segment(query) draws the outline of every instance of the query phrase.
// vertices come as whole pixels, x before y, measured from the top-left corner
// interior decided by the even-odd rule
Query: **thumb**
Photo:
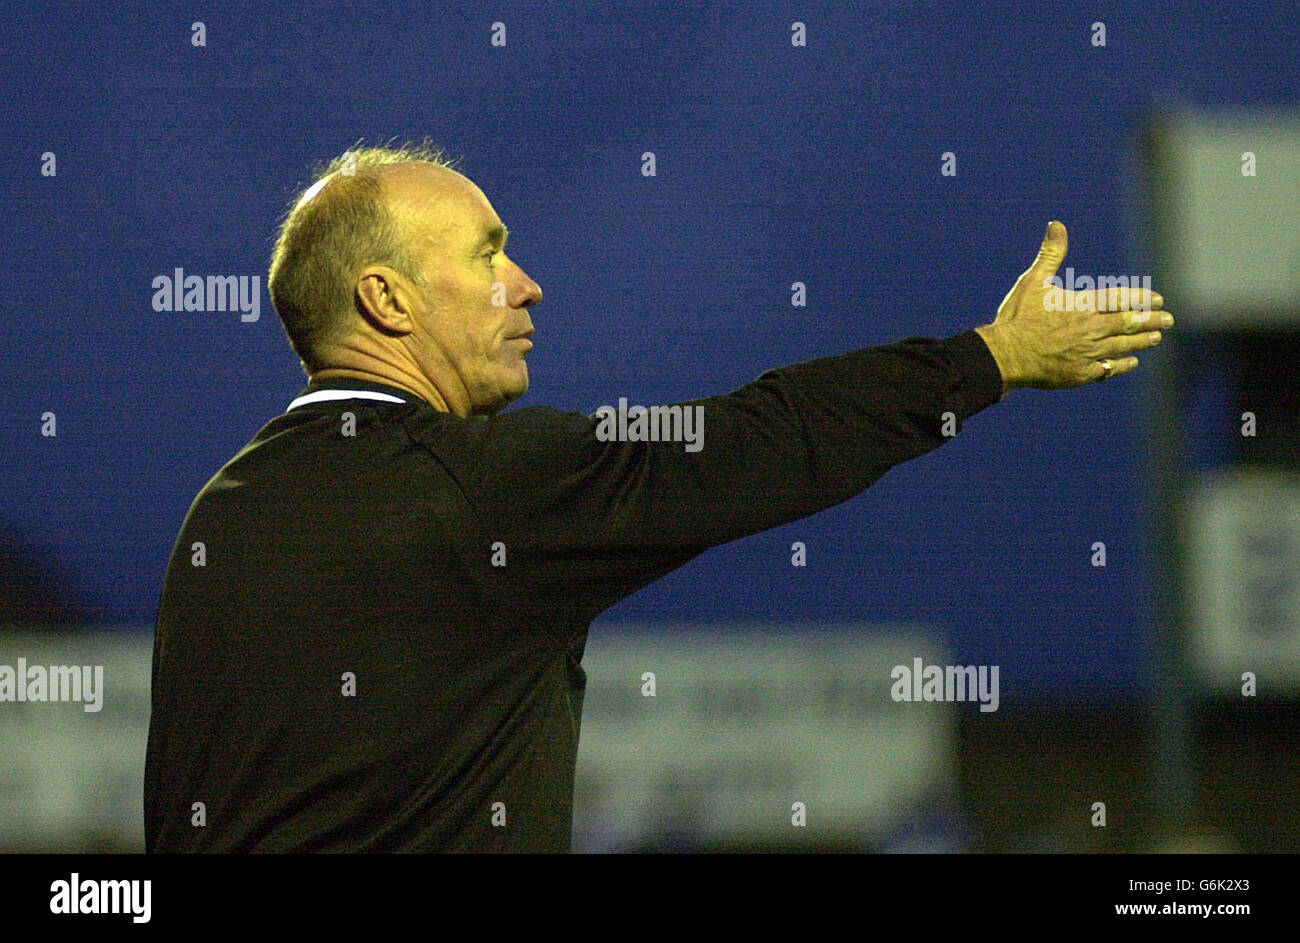
[[[1068,237],[1066,227],[1061,222],[1053,220],[1049,222],[1044,238],[1035,261],[1031,269],[1039,283],[1044,279],[1055,276],[1067,253],[1068,247]]]

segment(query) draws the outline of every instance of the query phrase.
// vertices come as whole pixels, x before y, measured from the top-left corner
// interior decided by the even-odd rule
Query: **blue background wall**
[[[1078,273],[1138,272],[1136,136],[1143,118],[1165,107],[1294,105],[1300,95],[1294,4],[910,4],[732,3],[676,10],[664,4],[489,4],[173,4],[142,13],[6,4],[3,15],[3,279],[0,360],[1,526],[54,559],[80,601],[103,623],[151,623],[170,546],[190,500],[207,479],[305,384],[264,288],[274,226],[312,165],[357,142],[430,137],[456,155],[511,229],[512,257],[543,286],[530,392],[521,402],[590,411],[605,403],[670,401],[728,391],[773,366],[914,335],[946,336],[990,321],[1004,293],[1033,258],[1048,218],[1065,221]],[[890,474],[862,497],[817,517],[712,552],[610,611],[603,619],[918,621],[945,627],[962,662],[996,663],[1026,691],[1137,693],[1148,683],[1151,571],[1142,506],[1148,454],[1139,375],[1070,393],[1019,392],[972,420],[955,442]],[[262,319],[242,324],[237,313],[154,313],[151,280],[179,266],[191,273],[262,275]],[[808,568],[790,567],[791,541],[808,543]],[[790,307],[789,284],[807,282],[809,307]],[[807,23],[808,48],[790,46],[790,23]],[[45,410],[58,414],[58,438],[38,434]],[[957,153],[958,177],[940,176],[940,154]],[[1106,541],[1108,567],[1089,565],[1091,544]],[[639,175],[641,153],[657,154],[658,177]],[[43,152],[57,154],[58,177],[39,175]],[[506,22],[508,46],[489,45],[494,20]],[[1090,45],[1092,21],[1106,22],[1107,47]],[[207,47],[190,45],[190,23],[206,23]]]

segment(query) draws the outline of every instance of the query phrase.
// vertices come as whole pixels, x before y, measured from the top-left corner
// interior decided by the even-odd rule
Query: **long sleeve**
[[[601,441],[599,417],[544,408],[519,409],[478,423],[461,421],[465,435],[421,434],[457,477],[489,540],[503,543],[511,561],[502,573],[519,605],[537,605],[549,615],[559,610],[580,621],[592,616],[707,549],[827,509],[863,491],[894,466],[938,447],[970,416],[1001,398],[1003,381],[995,361],[976,331],[941,340],[919,337],[770,370],[732,393],[673,405],[700,410],[703,420],[702,448],[692,453],[680,442]]]

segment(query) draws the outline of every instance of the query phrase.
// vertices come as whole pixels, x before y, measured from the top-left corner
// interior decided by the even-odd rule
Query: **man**
[[[359,151],[333,163],[295,205],[281,229],[270,271],[271,298],[310,380],[305,390],[207,483],[190,508],[170,560],[158,618],[145,790],[147,848],[152,851],[567,851],[584,682],[581,660],[589,621],[614,603],[711,547],[816,513],[860,493],[893,466],[940,446],[959,423],[1018,387],[1069,388],[1128,372],[1170,323],[1154,293],[1093,298],[1106,313],[1048,310],[1044,285],[1066,256],[1066,229],[1052,222],[1036,261],[1008,293],[993,322],[944,340],[917,338],[772,370],[731,394],[696,401],[708,429],[704,448],[692,452],[678,442],[609,440],[595,416],[538,407],[499,413],[529,388],[527,361],[541,289],[506,253],[507,230],[482,192],[433,151],[409,148]]]

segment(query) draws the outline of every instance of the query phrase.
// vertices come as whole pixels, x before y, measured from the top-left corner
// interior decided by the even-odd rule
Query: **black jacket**
[[[614,603],[711,547],[813,514],[859,494],[893,466],[941,445],[959,422],[1001,398],[1001,374],[980,336],[972,330],[945,340],[917,338],[772,370],[731,394],[689,402],[704,407],[704,448],[692,453],[679,442],[601,441],[596,417],[535,406],[468,421],[437,410],[406,390],[345,379],[314,382],[303,392],[370,397],[308,401],[269,422],[197,495],[184,522],[168,566],[157,624],[144,802],[148,851],[568,851],[584,679],[581,659],[590,620]]]

